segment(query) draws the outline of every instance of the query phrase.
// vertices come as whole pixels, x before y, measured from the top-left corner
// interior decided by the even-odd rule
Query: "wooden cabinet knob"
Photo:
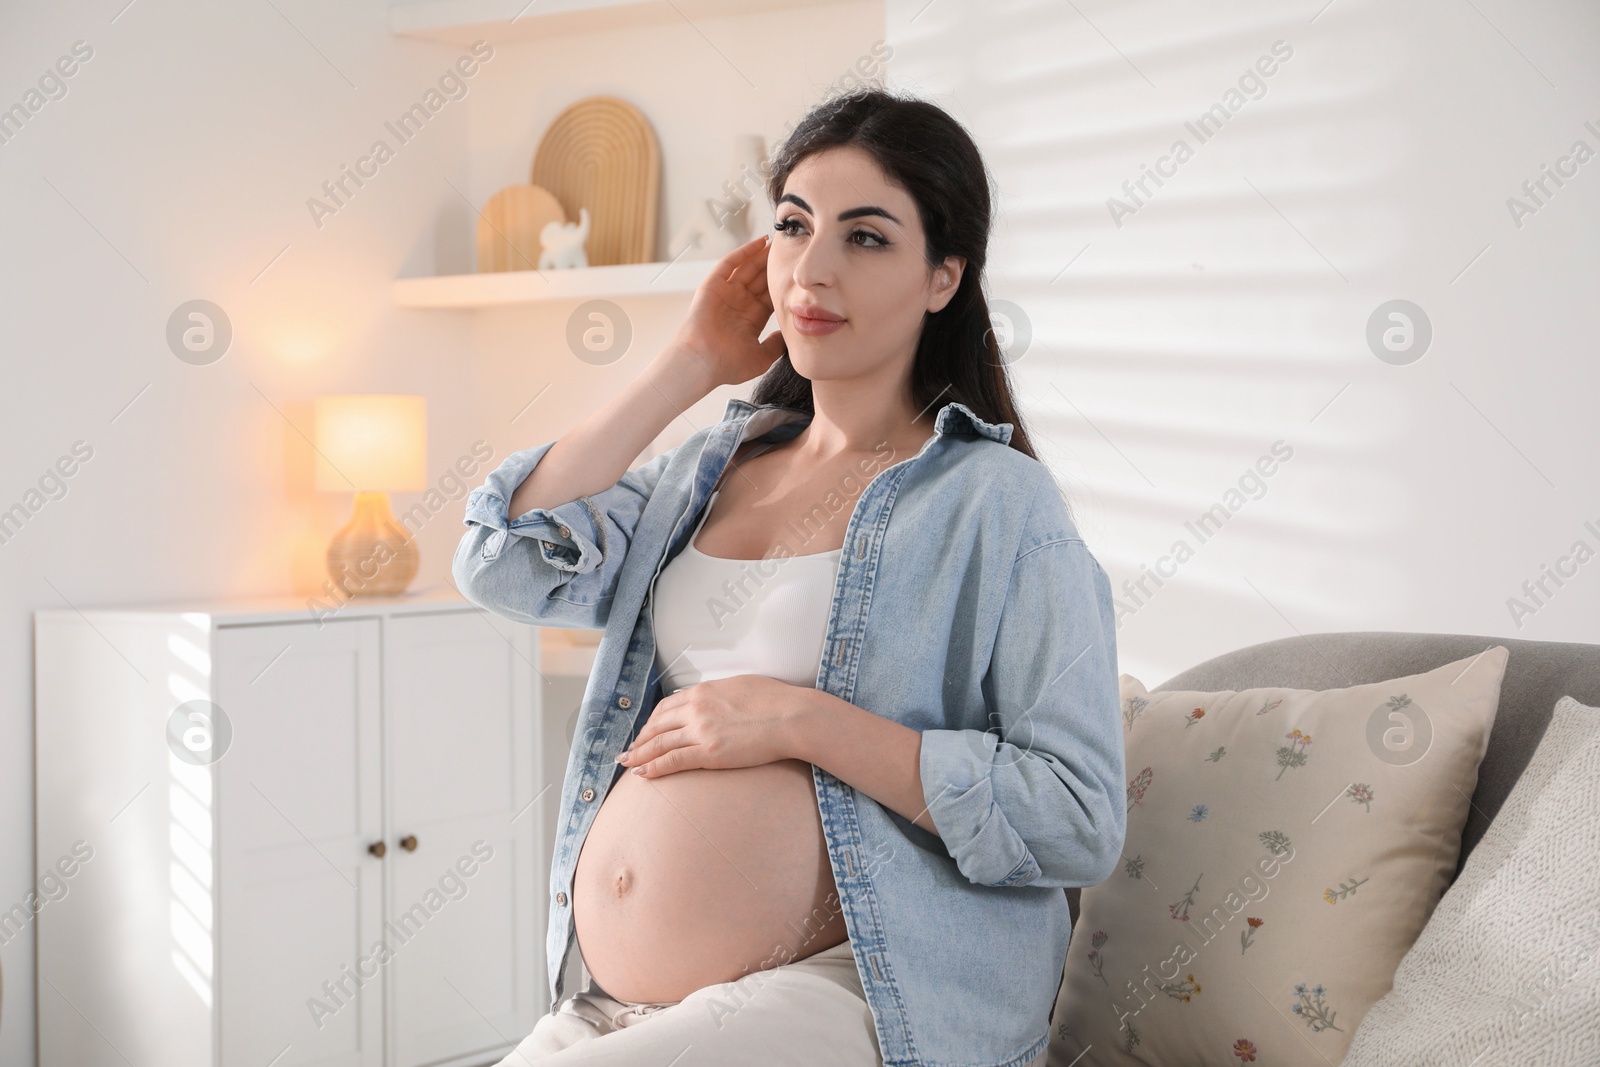
[[[399,843],[402,848],[409,852],[414,852],[418,846],[418,842],[415,835],[408,835],[400,839]]]
[[[368,850],[374,857],[383,858],[386,853],[386,845],[384,841],[380,840],[370,844]]]

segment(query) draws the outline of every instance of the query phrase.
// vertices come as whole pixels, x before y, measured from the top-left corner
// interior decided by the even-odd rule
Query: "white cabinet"
[[[450,593],[352,602],[320,620],[301,602],[47,611],[35,615],[38,870],[73,870],[37,915],[41,1067],[158,1063],[166,1067],[413,1067],[494,1063],[529,1032],[548,1001],[543,950],[551,804],[560,789],[542,779],[537,630],[493,616]]]

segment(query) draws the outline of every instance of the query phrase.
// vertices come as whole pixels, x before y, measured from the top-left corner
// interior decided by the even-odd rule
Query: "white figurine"
[[[586,207],[580,207],[580,221],[576,223],[549,222],[540,230],[541,252],[538,265],[539,270],[556,269],[586,268],[588,263],[584,246],[590,229],[590,218]]]
[[[716,259],[772,226],[772,212],[766,201],[765,181],[770,169],[761,135],[735,136],[733,165],[717,196],[704,199],[691,210],[690,216],[668,244],[673,255],[694,259]]]

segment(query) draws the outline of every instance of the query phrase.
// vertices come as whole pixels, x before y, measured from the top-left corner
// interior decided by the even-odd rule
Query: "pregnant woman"
[[[1117,864],[1125,827],[1125,784],[1110,586],[1018,420],[982,287],[992,209],[986,169],[968,133],[935,105],[868,89],[827,102],[809,114],[775,155],[770,182],[776,226],[716,263],[673,341],[619,395],[559,439],[510,455],[471,496],[453,574],[469,600],[527,624],[604,628],[563,783],[551,877],[549,1011],[503,1064],[781,1064],[1023,1066],[1042,1063],[1071,926],[1063,888],[1100,882]],[[712,389],[761,377],[751,402],[730,400],[724,419],[633,471],[627,464]],[[565,968],[574,943],[589,981],[564,999]]]

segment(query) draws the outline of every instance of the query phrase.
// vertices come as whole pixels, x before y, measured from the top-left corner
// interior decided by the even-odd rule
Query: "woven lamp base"
[[[326,558],[330,577],[336,586],[352,596],[394,596],[404,592],[419,570],[420,554],[415,543],[394,518],[386,492],[364,491],[355,494],[354,512],[349,522],[334,535],[329,545]]]

